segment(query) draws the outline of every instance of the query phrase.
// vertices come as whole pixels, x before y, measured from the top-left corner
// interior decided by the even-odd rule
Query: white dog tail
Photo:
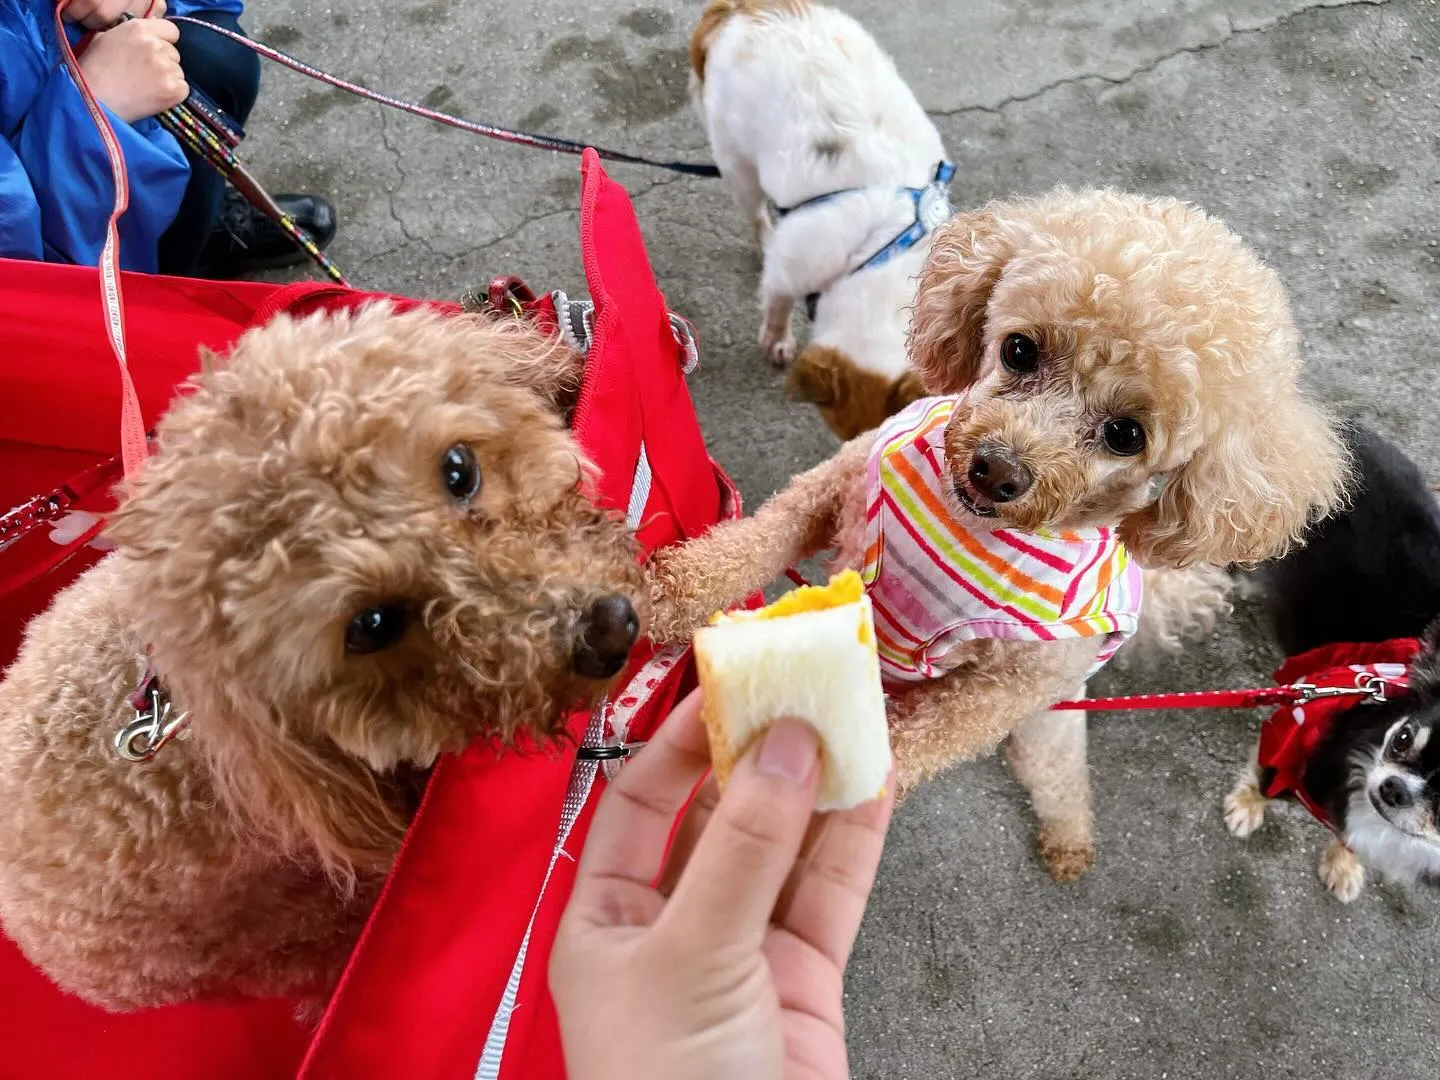
[[[759,16],[769,13],[792,15],[803,15],[809,8],[809,0],[709,0],[702,12],[690,38],[689,51],[691,67],[697,82],[703,82],[707,53],[715,36],[733,15]]]

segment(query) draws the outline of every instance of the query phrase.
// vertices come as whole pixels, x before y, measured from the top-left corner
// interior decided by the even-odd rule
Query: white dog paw
[[[1329,891],[1343,903],[1350,903],[1359,896],[1364,886],[1366,875],[1365,869],[1353,852],[1338,840],[1332,840],[1323,853],[1318,870],[1319,877]]]
[[[1242,839],[1252,834],[1263,822],[1268,800],[1253,782],[1246,780],[1236,786],[1224,799],[1224,813],[1227,830],[1234,836]]]
[[[776,368],[787,367],[796,355],[796,340],[788,331],[782,335],[775,335],[768,327],[762,333],[760,343]]]

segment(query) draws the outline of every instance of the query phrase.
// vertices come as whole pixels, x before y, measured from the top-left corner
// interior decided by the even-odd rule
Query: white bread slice
[[[788,594],[769,608],[720,616],[696,634],[695,644],[702,697],[702,714],[710,737],[712,764],[722,790],[737,759],[778,718],[805,720],[819,733],[821,751],[821,775],[816,808],[821,811],[848,809],[881,796],[892,764],[870,603],[855,572],[849,570],[823,588],[809,587]]]

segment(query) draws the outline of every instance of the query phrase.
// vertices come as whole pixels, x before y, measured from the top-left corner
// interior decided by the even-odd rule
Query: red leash
[[[1052,710],[1120,711],[1127,710],[1208,708],[1248,708],[1306,704],[1317,699],[1352,696],[1383,700],[1384,686],[1368,683],[1364,686],[1318,687],[1309,683],[1301,682],[1286,686],[1248,689],[1173,692],[1062,701],[1051,706]]]
[[[1306,704],[1317,699],[1350,696],[1363,696],[1383,701],[1386,683],[1382,680],[1358,686],[1320,687],[1304,681],[1285,686],[1249,689],[1172,692],[1060,701],[1050,706],[1051,711],[1077,710],[1092,711],[1118,711],[1164,709],[1215,708],[1248,708]],[[790,580],[801,587],[811,583],[792,566],[784,572]]]

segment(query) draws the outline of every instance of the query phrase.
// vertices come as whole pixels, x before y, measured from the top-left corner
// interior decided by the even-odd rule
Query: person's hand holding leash
[[[112,27],[127,14],[140,18],[164,18],[167,9],[165,0],[71,0],[62,13],[64,20],[78,24],[89,30],[102,31]]]
[[[184,101],[189,91],[175,43],[179,40],[179,30],[174,23],[158,18],[137,18],[122,22],[111,29],[95,35],[79,60],[79,66],[95,97],[127,123],[155,115]]]
[[[816,735],[804,724],[780,721],[739,762],[719,799],[712,776],[702,787],[662,869],[672,823],[709,763],[707,740],[694,694],[677,708],[652,741],[622,772],[601,801],[579,865],[574,892],[561,923],[549,970],[571,1080],[709,1080],[713,1078],[838,1080],[849,1076],[842,1009],[843,973],[873,884],[894,796],[841,813],[813,816],[819,770]]]

